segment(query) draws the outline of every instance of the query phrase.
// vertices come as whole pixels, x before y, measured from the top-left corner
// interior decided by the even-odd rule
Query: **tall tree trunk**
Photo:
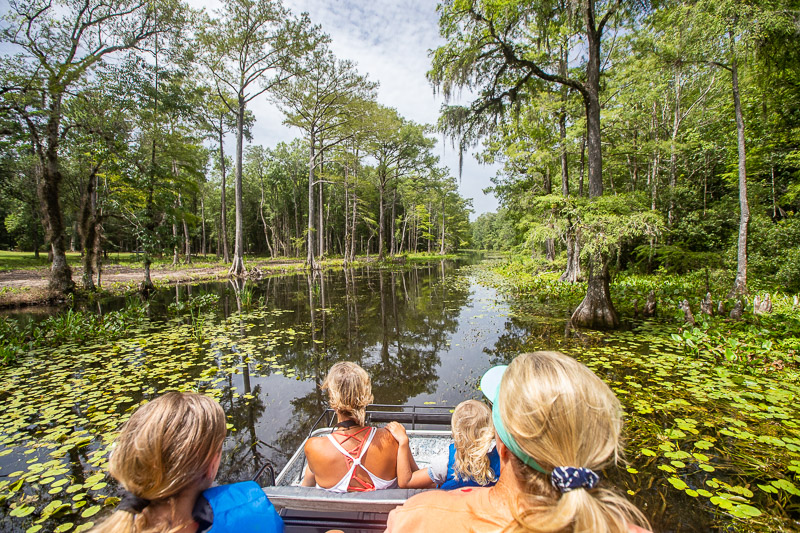
[[[103,237],[103,228],[102,223],[103,219],[102,210],[99,206],[97,188],[95,191],[95,215],[94,219],[95,223],[94,235],[93,252],[95,263],[95,269],[97,277],[96,287],[101,287],[101,283],[103,262],[103,250],[102,246],[104,238]]]
[[[207,251],[206,232],[205,216],[204,207],[204,194],[201,194],[201,224],[202,230],[201,251],[201,255],[205,256]]]
[[[586,105],[589,173],[589,195],[592,199],[600,197],[603,193],[600,106],[599,94],[600,88],[600,56],[601,34],[596,28],[594,18],[594,1],[584,3],[584,15],[586,20],[588,55],[586,93],[584,100]],[[573,325],[594,328],[615,328],[619,326],[619,319],[611,299],[609,288],[610,276],[608,266],[608,257],[598,253],[588,261],[588,284],[586,296],[570,318]]]
[[[178,195],[178,205],[181,211],[181,217],[183,229],[184,237],[184,243],[185,263],[190,265],[192,261],[191,248],[191,240],[187,221],[182,208],[182,200],[180,192]]]
[[[102,286],[103,268],[103,220],[102,213],[98,212],[95,218],[94,243],[92,247],[94,252],[94,269],[97,274],[97,287]]]
[[[320,180],[318,191],[319,200],[317,210],[318,214],[317,237],[318,241],[317,256],[321,259],[323,258],[325,253],[324,230],[324,225],[323,210],[325,205],[324,200],[324,184],[322,180]],[[322,158],[322,154],[320,152],[320,158]]]
[[[599,96],[600,56],[600,36],[590,29],[588,33],[589,61],[587,67],[587,81],[586,86],[588,95],[585,100],[587,119],[587,147],[588,167],[589,197],[594,198],[602,196],[603,192],[602,163],[601,134],[601,121],[600,116],[601,108]]]
[[[354,262],[356,253],[355,250],[355,245],[357,221],[357,191],[355,186],[353,192],[352,217],[351,240],[350,253],[351,251],[350,262]]]
[[[652,119],[653,139],[655,148],[653,153],[652,174],[649,179],[649,183],[651,187],[651,210],[655,211],[658,191],[658,172],[660,165],[660,151],[658,147],[659,139],[658,131],[660,127],[658,122],[657,107],[657,103],[653,101]]]
[[[551,262],[555,260],[555,242],[553,238],[549,238],[545,240],[546,255],[546,259]],[[550,165],[548,164],[546,168],[544,186],[545,194],[548,195],[552,194],[552,183]],[[552,229],[554,227],[553,218],[555,215],[554,210],[551,209],[548,223],[548,227]]]
[[[31,226],[32,240],[33,242],[34,256],[38,261],[40,254],[39,226],[41,225],[35,221],[41,215],[37,211],[35,207],[31,207],[32,214],[31,212],[33,222]]]
[[[67,262],[64,238],[64,230],[59,191],[62,175],[60,171],[59,151],[60,139],[60,125],[62,113],[60,97],[56,97],[51,102],[46,132],[47,136],[47,144],[42,165],[42,179],[39,183],[38,191],[45,229],[46,238],[49,243],[52,259],[50,276],[48,287],[52,290],[62,293],[68,293],[74,290],[75,285],[72,279],[72,272]]]
[[[442,207],[441,230],[441,240],[440,255],[444,255],[445,251],[445,198],[443,195],[442,203]]]
[[[229,275],[234,276],[243,276],[246,272],[243,257],[244,252],[243,227],[242,167],[243,147],[243,137],[245,105],[244,97],[240,94],[238,97],[237,120],[236,166],[235,173],[235,222],[234,257],[229,271]]]
[[[265,237],[265,241],[271,257],[275,258],[275,253],[270,241],[268,230],[268,226],[263,213],[263,209],[265,201],[264,195],[264,191],[263,176],[260,176],[260,185],[261,193],[259,207],[259,213],[262,224]]]
[[[570,197],[566,121],[566,105],[568,97],[567,86],[561,86],[561,106],[559,112],[559,133],[561,148],[560,152],[561,170],[561,193],[566,198]],[[576,227],[572,222],[571,217],[567,217],[567,227],[565,231],[565,240],[567,251],[567,264],[565,272],[561,275],[560,280],[575,283],[580,279],[580,256],[576,233]],[[559,66],[560,74],[565,77],[567,73],[567,50],[562,45]],[[581,179],[581,190],[582,188],[582,177]]]
[[[737,272],[732,289],[729,296],[733,296],[747,293],[747,255],[748,233],[750,214],[747,192],[746,167],[746,152],[743,114],[741,105],[738,72],[738,66],[733,33],[732,29],[729,33],[732,60],[731,65],[732,86],[737,132],[739,193],[740,207],[740,218],[737,257]]]
[[[403,222],[400,239],[399,240],[399,245],[398,254],[402,254],[405,242],[406,229],[407,229],[408,216],[407,211],[404,211]]]
[[[154,237],[156,224],[155,219],[154,190],[155,175],[156,143],[155,134],[151,144],[151,163],[150,178],[147,189],[147,198],[145,208],[145,233],[148,241],[150,237]],[[141,244],[143,253],[143,279],[140,286],[140,290],[143,294],[147,294],[155,289],[150,275],[152,243],[148,242],[144,242]]]
[[[393,192],[391,216],[390,228],[391,232],[390,247],[390,255],[394,256],[396,253],[396,238],[395,234],[396,230],[395,225],[397,198],[397,176],[395,176],[395,186]]]
[[[673,125],[670,146],[670,190],[668,212],[668,226],[672,227],[673,223],[675,203],[675,192],[677,185],[677,171],[676,167],[677,163],[676,144],[681,118],[680,103],[681,105],[681,74],[680,67],[676,67],[674,78],[675,90],[675,106],[673,118]]]
[[[349,216],[349,166],[345,165],[344,172],[345,172],[344,181],[344,230],[343,257],[345,269],[349,260],[350,233]],[[348,306],[348,313],[349,311],[349,304]]]
[[[581,139],[581,148],[580,165],[579,182],[579,186],[578,197],[584,197],[584,180],[586,163],[585,159],[586,151],[586,136],[585,132]]]
[[[313,132],[310,136],[309,149],[310,149],[309,162],[308,197],[307,257],[306,263],[310,269],[316,269],[315,261],[314,246],[314,206],[315,200],[314,196],[315,162],[315,140]]]
[[[96,201],[97,173],[97,166],[90,173],[86,183],[86,187],[81,196],[81,201],[78,224],[78,230],[81,240],[81,250],[83,254],[83,269],[82,280],[84,288],[89,291],[95,291],[94,278],[94,258],[96,219],[96,212],[97,208]]]
[[[379,248],[378,259],[381,260],[384,258],[384,227],[385,223],[384,218],[384,198],[386,179],[385,170],[381,170],[381,176],[379,176],[379,222],[379,235],[378,244]]]
[[[223,120],[224,116],[221,112],[219,122],[219,150],[221,177],[221,228],[220,237],[222,245],[223,258],[223,262],[230,263],[230,258],[227,235],[227,218],[226,195],[226,166],[223,143]]]
[[[299,215],[299,211],[297,195],[296,187],[293,187],[293,195],[294,227],[294,251],[295,255],[299,257],[301,252],[299,226],[300,228]]]
[[[174,266],[178,265],[179,261],[179,244],[177,226],[177,220],[173,217],[172,229],[173,241],[173,260],[172,265]]]
[[[574,283],[580,280],[581,276],[580,259],[580,245],[576,229],[572,222],[571,218],[568,217],[567,222],[568,225],[565,238],[567,253],[567,266],[565,271],[558,280]]]

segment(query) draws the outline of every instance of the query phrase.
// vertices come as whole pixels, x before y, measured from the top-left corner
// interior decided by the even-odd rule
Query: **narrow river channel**
[[[643,509],[657,531],[692,531],[725,530],[729,517],[703,496],[713,478],[749,503],[752,493],[741,480],[756,476],[748,464],[739,465],[731,448],[721,446],[726,425],[739,408],[707,385],[700,367],[687,360],[658,324],[636,324],[611,336],[564,331],[569,309],[545,299],[518,300],[502,294],[486,279],[489,274],[472,259],[442,261],[391,270],[370,268],[330,271],[313,276],[302,273],[243,283],[228,282],[182,285],[160,291],[147,307],[149,324],[129,337],[107,344],[66,345],[48,352],[31,354],[17,367],[2,370],[0,424],[0,522],[2,531],[81,531],[104,516],[116,503],[117,486],[104,472],[114,431],[141,400],[170,389],[199,390],[216,396],[230,419],[218,482],[247,480],[268,460],[279,470],[302,442],[326,403],[319,386],[329,366],[340,360],[356,361],[371,375],[376,403],[452,406],[467,398],[480,398],[476,382],[485,370],[529,349],[561,349],[590,365],[620,395],[628,414],[628,466],[610,467],[604,474]],[[776,420],[795,415],[775,387],[763,402],[784,406],[773,411]],[[718,376],[736,388],[765,393],[730,376]],[[790,513],[752,524],[757,528],[778,520],[797,525]],[[693,469],[673,478],[687,485],[685,489],[667,480],[682,467]],[[712,405],[718,424],[703,422]],[[122,302],[107,302],[100,311],[117,308]],[[782,444],[792,443],[787,432]]]

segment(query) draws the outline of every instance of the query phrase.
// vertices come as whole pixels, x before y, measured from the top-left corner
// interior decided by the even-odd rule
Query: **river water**
[[[665,397],[646,393],[648,386],[676,382],[684,381],[664,364],[677,358],[666,334],[637,325],[612,337],[564,331],[570,309],[546,300],[522,300],[502,295],[486,279],[486,270],[471,266],[473,259],[442,261],[390,270],[369,268],[329,271],[313,276],[303,273],[243,283],[228,282],[182,285],[160,291],[148,305],[149,324],[124,339],[104,344],[67,345],[28,357],[17,367],[2,371],[0,398],[6,407],[0,418],[0,528],[4,531],[80,531],[102,518],[116,503],[117,485],[104,474],[113,433],[139,402],[170,389],[199,390],[216,396],[228,416],[229,426],[218,482],[248,480],[267,460],[281,470],[326,406],[319,386],[328,368],[337,360],[355,361],[370,373],[376,403],[453,406],[468,398],[480,398],[477,382],[484,371],[530,349],[561,349],[587,362],[615,389],[631,414],[629,451],[630,467],[610,467],[604,474],[644,510],[658,531],[697,531],[758,528],[777,522],[734,522],[718,507],[690,492],[711,478],[702,464],[730,465],[730,452],[692,457],[699,468],[679,478],[688,482],[686,489],[665,481],[672,474],[661,465],[687,446],[674,431],[663,438],[663,427],[683,427],[685,437],[704,424],[676,399],[697,396],[690,391]],[[745,467],[735,473],[713,478],[734,488]],[[795,523],[785,515],[778,518],[791,529]],[[646,357],[661,352],[658,365]],[[108,302],[103,309],[117,308],[120,302]]]

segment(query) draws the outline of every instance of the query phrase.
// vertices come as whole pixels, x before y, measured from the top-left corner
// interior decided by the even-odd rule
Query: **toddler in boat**
[[[454,443],[449,446],[448,454],[436,457],[428,468],[419,469],[410,451],[409,440],[404,427],[395,421],[386,426],[398,442],[397,479],[399,488],[435,488],[450,490],[464,487],[483,486],[491,486],[495,484],[500,474],[500,461],[495,445],[491,411],[486,404],[476,400],[467,400],[457,405],[452,416],[451,423]]]

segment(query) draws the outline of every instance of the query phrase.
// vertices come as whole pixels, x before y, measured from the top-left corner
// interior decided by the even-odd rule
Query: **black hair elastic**
[[[137,496],[128,491],[123,491],[123,496],[117,507],[117,510],[130,512],[135,514],[143,511],[151,502],[150,500],[143,498]]]

